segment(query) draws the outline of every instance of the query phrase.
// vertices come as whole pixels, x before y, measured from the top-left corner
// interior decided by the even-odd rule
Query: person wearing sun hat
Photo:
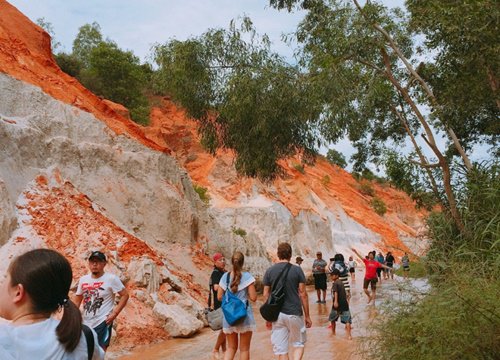
[[[105,254],[100,251],[93,251],[88,258],[90,273],[80,278],[77,289],[74,301],[78,308],[83,300],[83,323],[88,326],[94,329],[98,336],[98,342],[105,352],[110,343],[113,322],[123,309],[128,301],[129,295],[127,290],[119,278],[115,275],[104,271],[107,261]],[[120,297],[118,304],[115,307],[115,296],[117,293]]]
[[[219,286],[220,279],[221,279],[225,272],[225,258],[223,254],[217,251],[212,257],[213,263],[214,265],[212,273],[210,277],[209,285],[210,289],[209,302],[208,306],[213,310],[217,309],[221,306],[221,302],[217,299],[217,293]],[[219,351],[220,349],[224,354],[226,350],[226,336],[221,328],[216,343],[212,351],[211,359],[218,359]]]

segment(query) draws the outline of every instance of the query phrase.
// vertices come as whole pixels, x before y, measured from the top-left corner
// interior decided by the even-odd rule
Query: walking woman
[[[88,328],[88,338],[93,340],[94,346],[87,345],[86,337],[82,331],[82,318],[79,310],[69,299],[68,294],[72,280],[72,270],[70,264],[62,255],[55,251],[47,249],[37,249],[28,252],[14,259],[10,264],[6,274],[0,287],[0,316],[10,322],[0,324],[0,359],[63,359],[72,360],[103,359],[104,353],[97,344],[97,338],[94,332]],[[59,311],[63,311],[62,319],[58,320],[51,316]],[[87,355],[90,350],[91,356]]]
[[[248,305],[248,300],[255,301],[257,297],[255,286],[255,279],[249,272],[242,272],[242,268],[244,263],[244,256],[241,252],[236,251],[231,258],[232,270],[230,273],[226,272],[222,277],[219,283],[218,294],[219,302],[223,298],[225,291],[230,291],[246,304]],[[246,360],[250,359],[250,345],[253,331],[257,330],[254,315],[251,306],[247,305],[247,315],[243,321],[234,325],[230,326],[224,317],[223,320],[223,330],[226,335],[227,344],[227,348],[225,353],[224,360],[233,360],[238,349],[240,349],[240,360]],[[230,284],[227,289],[228,275]]]
[[[377,269],[382,268],[390,268],[383,264],[382,264],[374,259],[376,252],[372,251],[368,253],[368,259],[362,257],[356,249],[352,248],[352,250],[363,262],[366,268],[363,286],[363,289],[368,298],[368,305],[372,300],[375,304],[376,295],[377,279]],[[369,284],[371,287],[371,294],[368,290]]]

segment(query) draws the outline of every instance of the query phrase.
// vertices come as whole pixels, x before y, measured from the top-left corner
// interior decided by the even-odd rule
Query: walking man
[[[224,256],[220,253],[215,253],[213,256],[214,267],[211,275],[209,283],[210,291],[209,299],[213,299],[213,305],[212,309],[216,310],[221,307],[221,302],[217,299],[217,294],[219,287],[219,283],[222,277],[225,272],[225,260]],[[221,350],[224,354],[226,350],[226,336],[221,328],[216,343],[212,351],[212,355],[211,359],[215,360],[219,359],[219,350]],[[210,302],[209,304],[210,308],[211,306]]]
[[[386,265],[391,269],[389,270],[387,270],[387,277],[388,279],[390,275],[391,280],[392,278],[393,280],[393,268],[395,260],[395,259],[391,252],[388,252],[386,256],[385,261]]]
[[[75,304],[79,307],[83,299],[83,323],[88,326],[94,329],[97,335],[99,344],[105,352],[110,343],[113,322],[124,308],[128,300],[129,296],[128,292],[119,278],[115,274],[107,273],[103,270],[107,263],[105,254],[99,251],[94,251],[88,258],[90,273],[80,278],[77,289],[75,299]],[[114,303],[116,293],[121,297],[115,307]]]
[[[321,250],[316,253],[317,258],[314,260],[312,269],[314,280],[315,287],[317,294],[317,299],[316,303],[322,304],[326,304],[326,296],[327,282],[326,269],[327,263],[322,257]],[[321,301],[321,292],[323,296]]]
[[[293,346],[291,359],[298,360],[302,359],[306,340],[306,328],[310,328],[312,324],[309,312],[309,306],[305,283],[306,281],[304,273],[300,267],[292,265],[288,272],[285,282],[285,297],[277,322],[265,322],[268,328],[272,327],[271,341],[273,346],[273,351],[279,360],[283,360],[290,359],[288,355],[289,351],[289,344]],[[290,261],[292,254],[292,249],[289,243],[280,243],[277,250],[278,262],[266,271],[263,280],[264,289],[263,294],[263,301],[266,302],[269,296],[273,282],[280,276],[281,272]]]
[[[301,256],[297,256],[296,259],[296,263],[298,266],[302,266],[301,265],[303,261],[303,258]]]
[[[405,251],[405,253],[401,260],[403,268],[403,277],[408,280],[408,276],[410,268],[410,261],[407,253]]]

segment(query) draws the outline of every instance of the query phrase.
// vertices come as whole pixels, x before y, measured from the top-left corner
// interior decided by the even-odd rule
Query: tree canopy
[[[256,176],[262,179],[271,179],[280,173],[279,160],[299,152],[307,159],[312,159],[318,139],[313,130],[314,120],[319,116],[319,107],[314,107],[312,99],[315,93],[303,79],[303,75],[298,67],[287,64],[284,59],[271,51],[268,37],[258,35],[249,19],[244,17],[239,28],[234,21],[228,30],[212,29],[198,37],[183,41],[173,40],[155,47],[154,56],[158,69],[154,76],[155,91],[172,94],[173,99],[186,108],[189,114],[200,122],[200,129],[204,145],[213,153],[219,148],[234,150],[236,157],[236,169],[246,176]]]

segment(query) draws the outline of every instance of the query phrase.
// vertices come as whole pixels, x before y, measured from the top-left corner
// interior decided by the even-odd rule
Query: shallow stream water
[[[386,280],[378,283],[376,304],[367,304],[367,298],[362,289],[364,272],[357,272],[356,281],[351,281],[352,297],[350,303],[350,309],[353,317],[352,332],[353,340],[347,340],[344,325],[339,322],[337,324],[337,335],[333,336],[329,327],[328,317],[332,304],[330,293],[327,290],[327,304],[316,304],[316,292],[312,287],[308,287],[311,318],[313,323],[311,328],[307,330],[307,341],[303,359],[359,360],[364,358],[359,352],[358,347],[361,337],[367,335],[367,326],[381,316],[380,308],[382,303],[396,299],[403,299],[406,285],[410,283],[397,276],[392,280]],[[129,355],[110,354],[109,358],[125,360],[162,359],[189,360],[209,360],[218,333],[206,328],[193,337],[186,339],[173,339],[152,345],[137,347]],[[270,338],[271,331],[265,328],[265,323],[258,312],[258,308],[262,303],[260,299],[252,305],[257,322],[257,329],[252,338],[250,355],[252,360],[267,360],[274,359]],[[418,281],[410,281],[413,286],[422,289],[426,288],[426,282]]]

